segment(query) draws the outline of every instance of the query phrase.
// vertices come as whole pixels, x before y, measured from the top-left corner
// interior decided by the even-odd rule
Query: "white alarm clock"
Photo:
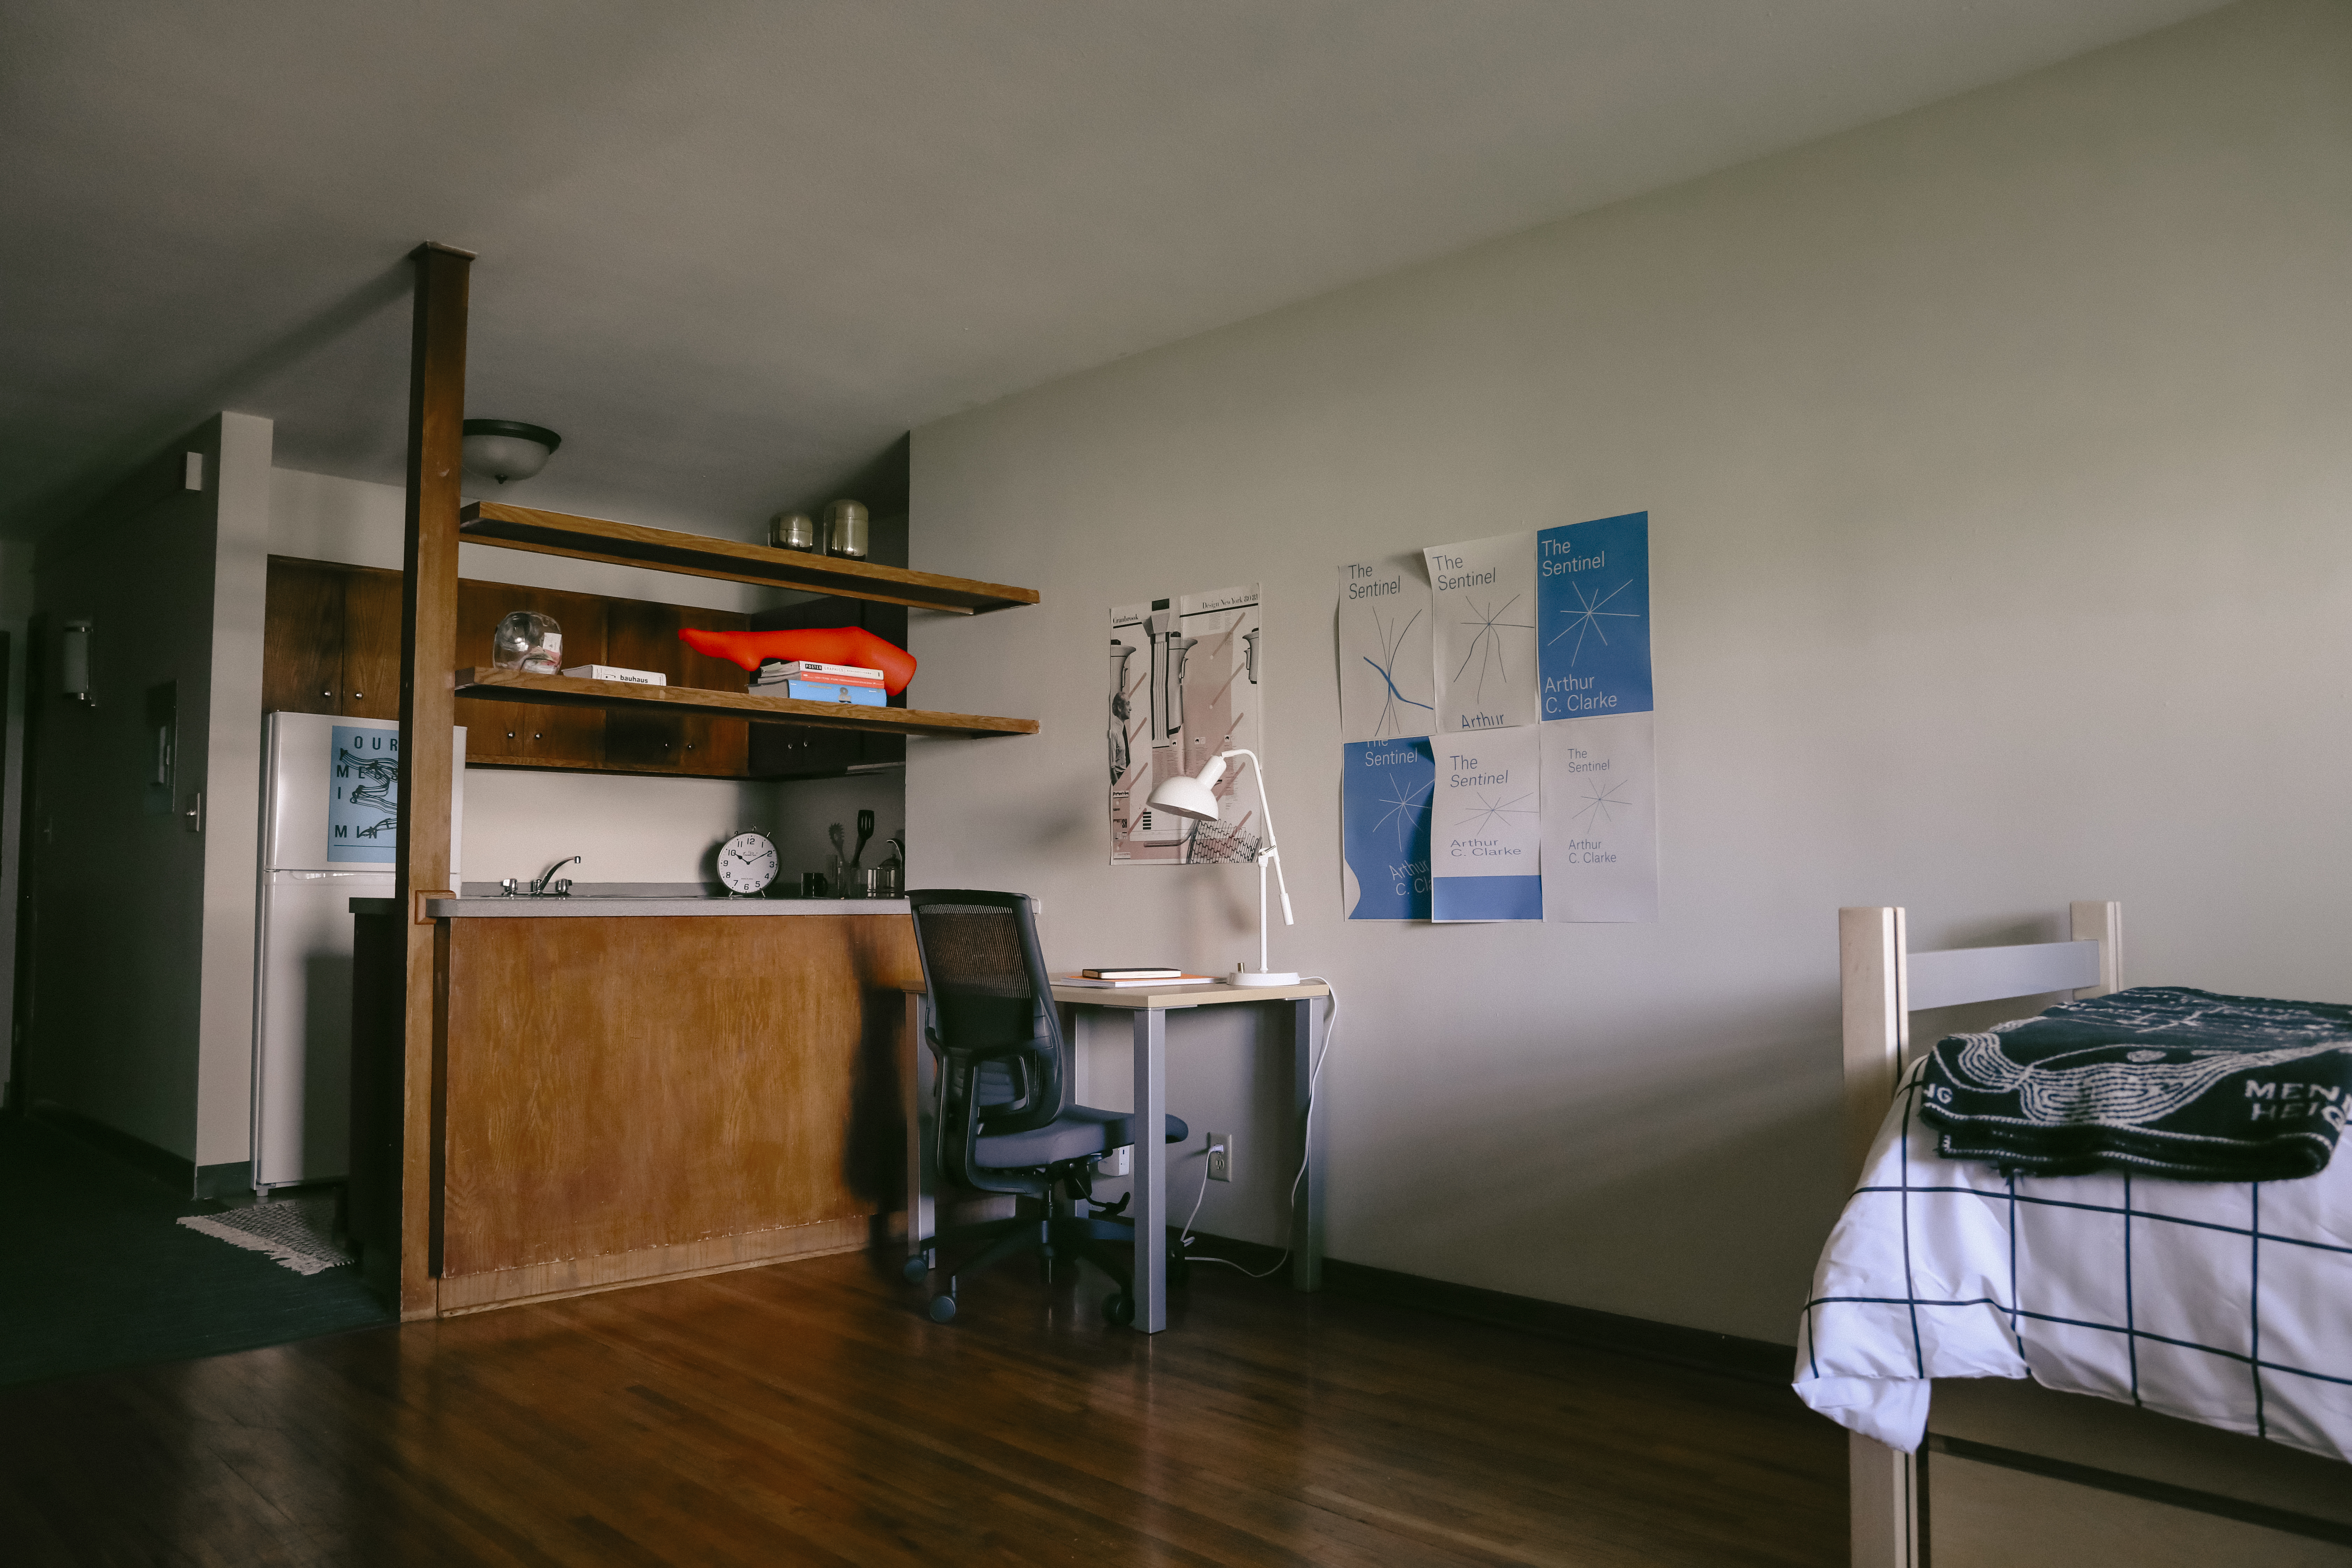
[[[719,848],[717,867],[721,882],[733,894],[757,897],[777,878],[780,861],[774,845],[763,833],[754,830],[739,833]]]

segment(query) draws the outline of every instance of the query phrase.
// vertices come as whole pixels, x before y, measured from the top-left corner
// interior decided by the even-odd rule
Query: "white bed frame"
[[[1935,1384],[1927,1440],[1915,1457],[1854,1434],[1850,1438],[1852,1562],[1855,1568],[2153,1568],[2176,1563],[2352,1564],[2352,1468],[2296,1450],[2087,1396],[2052,1393],[2026,1381],[1944,1380]],[[1864,907],[1839,910],[1848,1180],[1856,1180],[1910,1055],[1910,1013],[1966,1004],[2066,993],[2080,1000],[2123,988],[2120,904],[2088,900],[2071,904],[2068,942],[1910,953],[1903,908]]]

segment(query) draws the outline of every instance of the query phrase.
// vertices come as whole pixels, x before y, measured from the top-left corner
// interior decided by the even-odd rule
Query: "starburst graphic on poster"
[[[1401,851],[1405,848],[1423,814],[1426,800],[1434,786],[1433,783],[1408,788],[1402,779],[1388,779],[1389,794],[1376,798],[1373,804],[1388,808],[1376,823],[1377,829],[1394,826],[1397,847]]]
[[[1510,679],[1501,644],[1500,631],[1507,629],[1535,629],[1531,624],[1502,621],[1521,595],[1514,595],[1496,608],[1490,600],[1484,607],[1473,601],[1466,602],[1473,616],[1459,624],[1475,628],[1460,668],[1454,673],[1453,679],[1458,683],[1475,661],[1480,667],[1473,700],[1485,701],[1486,680],[1490,673],[1507,684]]]
[[[1522,804],[1533,798],[1529,793],[1498,800],[1494,793],[1480,791],[1471,796],[1474,804],[1465,810],[1460,825],[1471,833],[1490,833],[1516,826],[1517,819],[1535,816],[1535,808]]]
[[[1622,779],[1605,785],[1596,781],[1585,780],[1583,792],[1575,797],[1586,804],[1570,813],[1570,821],[1580,820],[1583,831],[1591,832],[1613,822],[1618,813],[1632,809],[1633,803],[1624,792],[1630,789],[1632,781]]]
[[[1555,645],[1573,634],[1576,639],[1570,651],[1569,664],[1573,668],[1589,637],[1596,638],[1602,647],[1608,646],[1607,629],[1601,623],[1605,620],[1618,618],[1640,620],[1639,613],[1622,610],[1609,610],[1603,607],[1632,585],[1627,581],[1601,595],[1588,595],[1580,584],[1571,583],[1568,585],[1580,601],[1577,607],[1559,611],[1570,623],[1549,641]]]

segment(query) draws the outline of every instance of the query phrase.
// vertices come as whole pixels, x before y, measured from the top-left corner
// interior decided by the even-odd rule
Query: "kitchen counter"
[[[406,1079],[398,995],[406,923],[394,900],[356,900],[354,1126],[372,1109],[354,1147],[376,1151],[391,1176],[353,1183],[353,1220],[417,1251],[399,1275],[421,1282],[404,1312],[445,1314],[867,1246],[877,1219],[900,1205],[903,1128],[897,1112],[906,988],[920,979],[907,900],[696,898],[656,883],[618,897],[610,884],[557,898],[461,897],[425,900],[437,935],[432,996],[437,1048],[431,1082]],[[426,1196],[421,1246],[398,1226],[400,1184],[413,1181]],[[400,1128],[408,1114],[429,1118],[431,1154],[410,1171]],[[381,951],[383,994],[363,994],[357,971]],[[360,1228],[363,1268],[379,1243]]]
[[[667,917],[830,916],[907,915],[910,908],[904,899],[835,900],[570,895],[562,897],[473,897],[426,900],[425,914],[433,919]],[[353,914],[392,913],[397,907],[395,900],[356,898],[350,902]]]

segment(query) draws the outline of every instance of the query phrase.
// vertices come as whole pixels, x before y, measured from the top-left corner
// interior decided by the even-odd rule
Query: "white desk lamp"
[[[1268,970],[1268,924],[1265,874],[1269,863],[1274,867],[1286,926],[1295,923],[1281,866],[1264,783],[1262,763],[1252,751],[1243,748],[1225,752],[1211,759],[1196,775],[1174,777],[1157,785],[1149,798],[1150,807],[1196,821],[1214,821],[1220,815],[1220,804],[1213,788],[1227,773],[1227,759],[1238,756],[1247,757],[1259,773],[1261,801],[1265,807],[1266,843],[1255,858],[1258,870],[1260,911],[1261,963],[1257,972],[1237,964],[1230,981],[1240,986],[1291,986],[1300,984],[1299,973]]]

